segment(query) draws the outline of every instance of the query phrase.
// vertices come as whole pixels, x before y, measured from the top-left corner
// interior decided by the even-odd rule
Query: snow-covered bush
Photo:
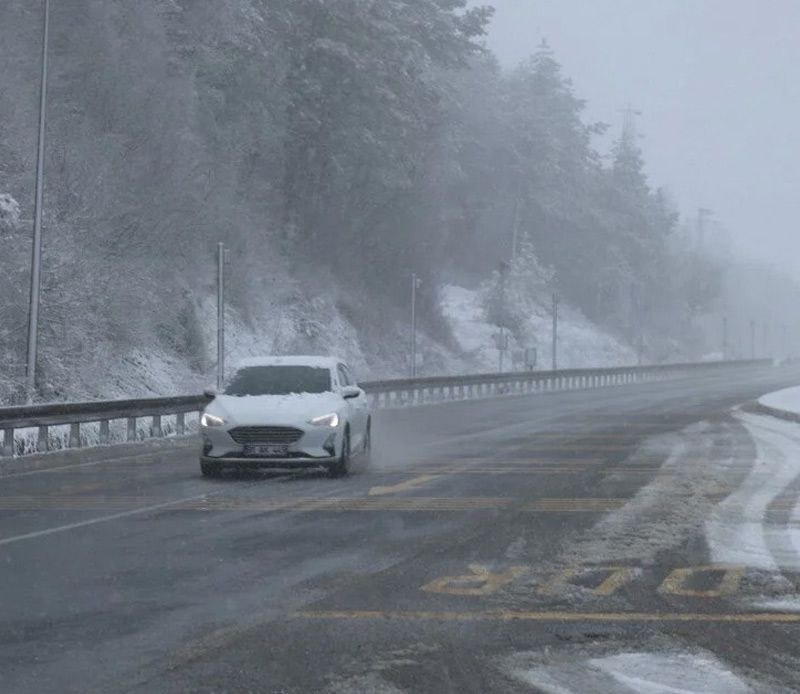
[[[495,271],[490,279],[485,282],[480,289],[481,299],[488,322],[508,329],[518,338],[524,337],[521,333],[527,319],[540,310],[549,295],[549,287],[554,274],[552,270],[541,265],[528,238],[523,238],[515,258],[508,263],[505,269]]]
[[[19,224],[20,208],[19,203],[9,194],[0,194],[0,231],[11,231]]]

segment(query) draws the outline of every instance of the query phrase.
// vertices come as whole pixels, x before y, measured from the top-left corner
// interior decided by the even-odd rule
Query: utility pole
[[[416,354],[417,350],[416,329],[416,292],[421,284],[421,280],[417,278],[416,272],[412,272],[411,277],[411,306],[410,329],[410,378],[416,378]]]
[[[50,0],[44,0],[44,7],[39,109],[36,175],[34,203],[34,220],[31,268],[26,373],[25,389],[27,403],[31,403],[35,392],[38,345],[38,330],[41,281],[42,224],[44,168],[45,161],[44,157],[46,122],[48,59]]]
[[[630,289],[630,301],[629,320],[631,327],[631,338],[636,347],[637,355],[637,365],[642,367],[643,361],[643,357],[644,341],[642,327],[642,313],[642,304],[639,292],[639,287],[635,284],[631,282]]]
[[[555,291],[552,295],[552,370],[557,370],[557,347],[558,339],[557,335],[558,331],[558,296]]]
[[[519,196],[515,197],[513,222],[512,237],[512,248],[511,257],[512,263],[515,259],[517,254],[518,248],[519,220]]]
[[[781,338],[782,346],[782,352],[781,359],[784,360],[788,357],[789,353],[789,349],[788,330],[786,324],[782,324],[781,326],[782,340]]]
[[[769,343],[769,327],[767,322],[765,321],[762,326],[762,343],[765,357],[771,357]]]
[[[506,276],[509,266],[505,261],[501,261],[499,266],[500,282],[500,320],[498,346],[498,373],[502,373],[504,366],[504,354],[506,347],[507,336],[506,335],[505,324],[507,316],[506,301]]]
[[[751,319],[750,322],[750,348],[751,358],[753,361],[756,357],[755,332],[755,320]]]
[[[225,381],[225,341],[224,292],[225,264],[227,251],[221,241],[217,246],[217,391],[223,392]]]
[[[624,147],[634,147],[638,136],[636,124],[636,117],[642,115],[642,111],[634,109],[629,103],[626,108],[619,110],[623,115],[621,134],[621,141]]]
[[[727,316],[723,316],[722,321],[722,359],[725,360],[728,358],[728,320]]]
[[[707,208],[700,207],[697,212],[697,244],[698,249],[702,249],[705,245],[705,219],[713,215],[713,211]]]

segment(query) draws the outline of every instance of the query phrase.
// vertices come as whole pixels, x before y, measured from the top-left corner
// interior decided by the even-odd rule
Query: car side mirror
[[[362,392],[360,388],[356,386],[349,385],[342,388],[342,395],[344,399],[351,399],[356,398],[360,396]]]
[[[207,398],[212,399],[214,399],[218,394],[217,390],[213,388],[208,388],[203,391],[203,395]]]

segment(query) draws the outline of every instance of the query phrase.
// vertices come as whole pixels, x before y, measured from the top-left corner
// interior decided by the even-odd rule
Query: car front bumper
[[[273,458],[243,457],[235,455],[226,455],[217,457],[209,456],[201,456],[201,462],[206,463],[211,463],[238,468],[253,468],[302,469],[322,467],[328,467],[337,461],[337,457],[318,457],[300,456],[284,458]]]
[[[244,454],[244,446],[232,439],[227,427],[202,427],[201,432],[203,443],[202,457],[203,461],[235,465],[245,465],[267,467],[309,467],[329,464],[335,460],[341,449],[342,436],[340,429],[323,428],[303,429],[303,435],[299,440],[289,445],[285,456],[277,457],[264,457]]]

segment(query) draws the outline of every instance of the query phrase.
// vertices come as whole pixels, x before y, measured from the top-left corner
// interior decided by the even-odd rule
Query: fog
[[[707,206],[729,230],[738,248],[749,256],[772,261],[791,271],[800,270],[800,237],[795,230],[800,213],[800,141],[795,133],[800,119],[800,85],[795,70],[800,61],[800,4],[793,0],[705,0],[696,3],[683,0],[498,0],[488,39],[489,46],[508,67],[530,54],[543,38],[550,43],[566,74],[572,77],[578,94],[587,100],[587,117],[614,125],[611,134],[619,133],[620,109],[629,104],[642,113],[638,120],[647,168],[655,184],[669,187],[686,213]]]
[[[800,120],[800,102],[792,71],[800,52],[794,42],[800,11],[793,2],[757,3],[523,0],[442,0],[323,2],[316,0],[227,0],[223,3],[165,3],[161,0],[60,0],[52,4],[48,99],[44,109],[41,301],[31,301],[32,252],[44,3],[4,0],[0,10],[0,258],[0,402],[19,402],[29,392],[43,400],[196,392],[217,376],[218,352],[232,362],[261,354],[338,354],[363,378],[514,370],[538,353],[537,367],[577,368],[762,356],[786,357],[800,346],[800,323],[791,318],[800,299],[796,238],[798,155],[793,129]],[[217,315],[228,332],[227,354],[216,346]],[[230,260],[225,280],[217,279],[219,244]],[[103,355],[110,369],[98,375],[94,353]],[[40,324],[28,319],[37,304]]]

